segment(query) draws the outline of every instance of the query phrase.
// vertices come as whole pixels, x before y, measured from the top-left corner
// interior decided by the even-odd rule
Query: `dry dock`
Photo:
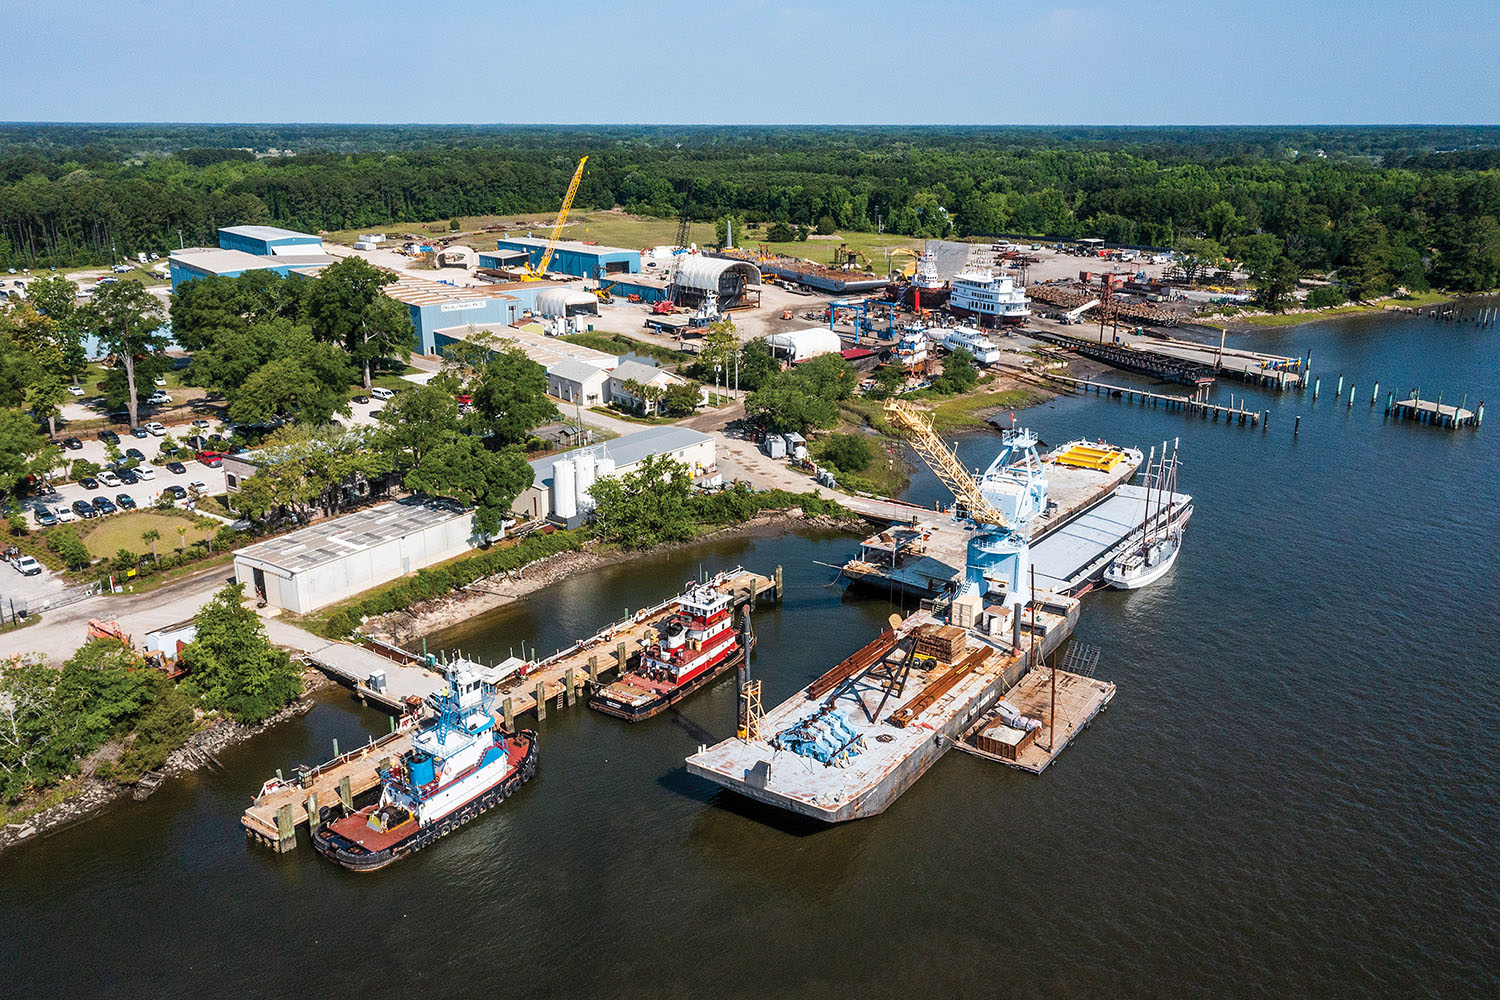
[[[389,660],[384,693],[369,686],[369,677],[354,676],[345,668],[318,663],[330,676],[354,688],[357,696],[388,708],[413,709],[392,733],[312,769],[299,768],[289,780],[280,774],[265,783],[240,822],[248,837],[285,852],[296,847],[296,829],[315,817],[319,808],[343,800],[346,805],[379,783],[377,768],[384,759],[398,757],[410,747],[409,733],[428,696],[446,686],[445,663],[385,645],[382,652]],[[650,630],[675,605],[677,595],[640,611],[548,657],[525,664],[524,670],[491,687],[497,724],[514,733],[518,716],[534,711],[538,720],[545,719],[549,702],[555,699],[557,708],[570,707],[578,701],[585,685],[623,667]],[[780,600],[782,589],[780,566],[772,577],[737,568],[717,574],[709,583],[734,597],[736,607],[770,596]],[[485,664],[462,659],[461,663],[483,675]]]

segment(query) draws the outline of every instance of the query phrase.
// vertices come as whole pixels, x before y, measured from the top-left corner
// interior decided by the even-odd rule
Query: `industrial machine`
[[[530,281],[537,281],[545,279],[565,222],[577,193],[588,157],[586,154],[580,160],[568,187],[545,251],[535,267],[528,267],[523,280]]]

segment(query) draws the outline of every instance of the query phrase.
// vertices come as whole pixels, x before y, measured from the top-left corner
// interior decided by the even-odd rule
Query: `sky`
[[[1173,124],[1495,123],[1500,115],[1499,26],[1495,1],[1451,0],[1429,4],[1383,0],[1075,0],[1071,3],[887,2],[653,2],[409,0],[192,0],[44,0],[10,5],[0,23],[0,121],[69,121],[543,123]]]

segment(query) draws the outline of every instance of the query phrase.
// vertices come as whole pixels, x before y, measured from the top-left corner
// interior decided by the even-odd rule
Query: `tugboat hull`
[[[402,833],[403,826],[391,831],[392,837],[361,837],[363,841],[355,839],[357,829],[366,825],[369,815],[379,806],[369,806],[331,822],[324,822],[313,835],[313,847],[322,855],[351,871],[366,872],[379,870],[410,854],[422,849],[505,800],[535,775],[537,764],[536,732],[524,729],[510,739],[525,743],[525,751],[505,778],[434,822],[420,828],[409,822],[410,832]]]
[[[650,700],[635,704],[625,704],[606,696],[607,688],[601,688],[594,693],[589,702],[590,707],[605,714],[634,723],[654,717],[684,699],[741,663],[745,651],[741,648],[710,669],[696,676],[684,684],[665,692]],[[756,643],[752,635],[751,648]]]

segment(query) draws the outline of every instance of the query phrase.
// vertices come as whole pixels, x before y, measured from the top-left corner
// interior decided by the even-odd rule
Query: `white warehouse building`
[[[303,615],[407,574],[465,553],[479,541],[474,532],[472,511],[446,502],[417,497],[383,504],[320,523],[246,547],[235,554],[235,580],[245,585],[246,593],[259,595],[271,605]]]
[[[685,465],[695,478],[716,468],[716,440],[710,435],[680,426],[666,425],[637,432],[604,443],[532,460],[533,485],[519,495],[513,504],[513,513],[526,518],[557,518],[567,522],[588,505],[587,490],[598,479],[632,472],[650,455],[662,455]]]

